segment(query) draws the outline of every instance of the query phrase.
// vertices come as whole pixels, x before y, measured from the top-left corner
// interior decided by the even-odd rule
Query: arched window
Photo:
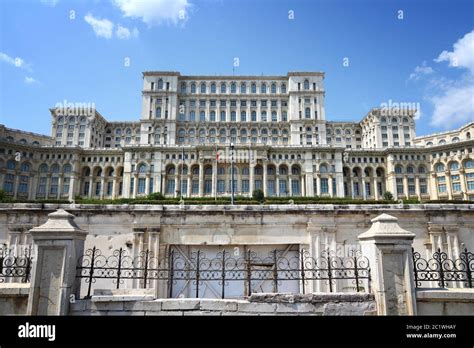
[[[231,121],[234,122],[236,121],[236,113],[235,111],[231,111]]]
[[[30,165],[27,163],[22,163],[20,169],[21,167],[21,171],[24,172],[29,172],[30,170]]]
[[[190,121],[193,122],[195,121],[195,112],[194,110],[190,112]]]
[[[281,93],[286,93],[287,92],[286,85],[287,84],[283,83],[280,88],[281,88]]]
[[[425,166],[419,166],[418,171],[419,174],[424,174],[426,173],[426,169]]]
[[[216,84],[214,83],[212,83],[210,87],[211,91],[211,93],[216,93]]]
[[[221,111],[220,116],[220,120],[221,122],[225,122],[226,120],[226,113],[225,111]]]
[[[206,120],[205,115],[205,111],[201,110],[203,111],[200,111],[200,120],[201,122],[205,122]]]
[[[160,119],[162,114],[162,110],[161,107],[157,107],[156,110],[156,118],[159,119]]]
[[[53,165],[52,165],[51,169],[51,173],[55,174],[59,173],[60,170],[59,165],[55,164]]]
[[[293,166],[292,169],[292,175],[299,175],[300,173],[300,168],[296,166]]]
[[[392,118],[391,122],[394,123],[398,123],[398,122],[397,118]]]
[[[443,172],[445,169],[444,165],[442,163],[438,163],[435,167],[435,171],[438,172]]]
[[[247,87],[246,86],[245,82],[242,82],[240,86],[240,92],[241,94],[245,94],[246,92]]]
[[[216,113],[215,111],[211,111],[210,114],[210,120],[211,122],[215,122],[216,120]]]
[[[226,93],[226,85],[223,81],[220,86],[220,93]]]
[[[381,123],[386,123],[386,118],[384,117],[381,118]]]
[[[256,84],[257,83],[252,83],[251,86],[251,93],[254,94],[255,94],[257,89]]]
[[[10,160],[8,161],[7,162],[7,169],[12,170],[14,170],[16,166],[16,165],[15,161],[11,160]]]
[[[245,111],[241,111],[241,122],[245,122],[247,121],[246,117],[246,113]]]
[[[311,115],[310,112],[310,108],[308,107],[309,108],[305,108],[305,118],[308,119],[309,119]]]
[[[242,170],[242,175],[249,175],[249,169],[246,165],[246,167],[243,167]]]
[[[305,90],[309,90],[309,82],[310,81],[306,80],[304,82],[304,88]]]
[[[187,91],[187,86],[185,82],[182,82],[181,85],[181,93],[186,93]]]
[[[276,83],[272,83],[271,86],[271,92],[272,94],[276,94],[277,92],[277,88]]]
[[[48,165],[44,163],[40,165],[39,170],[40,173],[47,173],[48,171]]]
[[[414,173],[414,167],[410,165],[407,167],[407,173],[412,174]]]
[[[272,122],[277,122],[277,113],[276,111],[272,111],[271,116],[272,114]]]
[[[474,161],[472,160],[466,160],[468,161],[464,162],[464,168],[469,169],[474,168]]]
[[[138,166],[137,170],[138,168],[138,173],[146,173],[148,170],[148,165],[144,163],[142,163]]]
[[[401,165],[397,165],[395,168],[395,173],[397,174],[401,174],[403,171],[403,167]]]
[[[327,166],[325,164],[321,164],[323,165],[320,165],[320,172],[323,173],[327,173],[328,169],[327,171]]]
[[[455,142],[459,142],[460,138],[459,140],[459,137],[454,137],[453,139],[452,137],[452,142],[455,143]]]
[[[200,85],[200,93],[204,94],[205,92],[206,94],[206,85],[203,81]]]
[[[444,139],[440,139],[442,140],[439,140],[438,144],[446,144],[446,140]]]
[[[262,111],[261,116],[261,121],[266,122],[267,120],[267,113],[266,111]]]
[[[231,93],[236,93],[236,84],[237,83],[233,82],[231,84]]]
[[[169,175],[175,175],[175,168],[176,167],[172,166],[168,168],[167,173]],[[199,170],[198,167],[197,169]]]
[[[260,91],[262,92],[260,93],[267,93],[267,88],[265,83],[262,83]]]
[[[158,81],[158,88],[159,90],[163,89],[163,81],[164,80],[160,79]]]
[[[459,165],[458,162],[451,162],[449,167],[451,171],[455,171],[459,169]]]
[[[196,85],[197,84],[193,83],[191,85],[191,93],[196,93]]]
[[[427,141],[426,146],[431,146],[434,144],[432,142],[428,142]]]
[[[257,120],[256,111],[252,111],[251,114],[251,120],[252,122],[256,122]]]
[[[404,117],[403,119],[403,123],[408,123],[409,121],[407,117]]]

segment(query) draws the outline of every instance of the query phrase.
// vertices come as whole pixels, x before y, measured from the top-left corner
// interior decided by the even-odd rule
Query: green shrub
[[[164,200],[165,198],[165,196],[160,192],[153,192],[155,193],[150,193],[147,198],[149,200]]]
[[[394,200],[394,196],[393,195],[390,191],[386,191],[383,195],[383,199],[388,201],[392,201]]]
[[[253,191],[252,199],[259,202],[263,202],[265,199],[264,192],[260,189],[258,189]]]

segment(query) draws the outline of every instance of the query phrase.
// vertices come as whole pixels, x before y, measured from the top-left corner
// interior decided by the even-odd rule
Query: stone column
[[[75,198],[75,191],[76,179],[76,175],[73,173],[70,177],[70,183],[68,195],[68,199],[69,201],[73,201]]]
[[[63,178],[63,174],[60,174],[58,178],[58,182],[57,197],[55,198],[60,199],[62,194]]]
[[[249,191],[250,197],[252,197],[254,189],[254,173],[255,165],[251,163],[250,162],[249,171]]]
[[[329,175],[328,180],[328,184],[329,196],[332,197],[333,197],[333,179],[332,175]]]
[[[84,243],[88,232],[79,228],[74,221],[74,215],[60,209],[50,214],[46,223],[29,231],[37,250],[36,261],[33,266],[27,313],[29,315],[68,315],[71,294],[79,298],[80,280],[76,278],[76,264],[79,257],[83,255],[84,249]]]
[[[37,188],[38,184],[38,175],[36,174],[32,174],[30,177],[28,191],[28,199],[30,200],[34,200],[36,197]],[[4,187],[2,186],[0,186],[0,187]]]
[[[263,164],[263,188],[264,196],[267,197],[267,170],[268,166],[266,160]]]
[[[214,160],[212,164],[212,196],[215,197],[217,196],[217,160]]]
[[[367,231],[358,236],[361,244],[362,254],[369,259],[371,274],[371,284],[377,303],[377,310],[379,315],[416,315],[416,297],[413,273],[412,249],[412,244],[415,234],[401,228],[398,224],[398,218],[386,214],[382,214],[372,220],[372,227]]]
[[[204,195],[204,166],[203,162],[200,162],[199,165],[199,197],[203,197]]]
[[[373,196],[375,200],[379,200],[378,184],[377,181],[376,177],[373,177],[372,180],[373,192]]]
[[[460,179],[460,183],[462,195],[462,199],[467,199],[467,192],[466,181],[465,170],[461,168],[459,171]]]

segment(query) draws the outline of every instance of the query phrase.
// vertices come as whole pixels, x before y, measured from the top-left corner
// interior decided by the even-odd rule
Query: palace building
[[[415,110],[408,108],[371,109],[359,122],[326,121],[324,72],[290,72],[284,76],[184,76],[177,72],[148,71],[143,73],[141,120],[125,122],[109,121],[93,108],[64,106],[50,109],[52,118],[51,137],[12,129],[0,125],[0,188],[15,199],[73,199],[77,196],[102,199],[141,197],[155,192],[174,197],[217,197],[234,195],[251,196],[254,190],[261,189],[266,196],[289,196],[351,197],[361,199],[381,199],[387,190],[397,198],[474,200],[474,121],[453,131],[417,137],[415,133]]]

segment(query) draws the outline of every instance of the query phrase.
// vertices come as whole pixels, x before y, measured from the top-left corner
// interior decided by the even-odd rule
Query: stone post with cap
[[[361,244],[361,248],[363,255],[369,259],[370,264],[372,288],[377,302],[377,311],[379,315],[416,315],[416,296],[413,272],[412,249],[412,244],[415,234],[404,229],[399,226],[397,218],[386,214],[382,214],[371,220],[372,224],[371,228],[358,236]]]
[[[76,264],[79,257],[83,255],[85,239],[88,233],[77,226],[74,220],[75,216],[62,209],[60,209],[48,215],[48,220],[42,225],[29,230],[37,250],[31,278],[31,285],[27,310],[27,315],[67,315],[70,301],[78,297],[80,280],[76,278]]]

